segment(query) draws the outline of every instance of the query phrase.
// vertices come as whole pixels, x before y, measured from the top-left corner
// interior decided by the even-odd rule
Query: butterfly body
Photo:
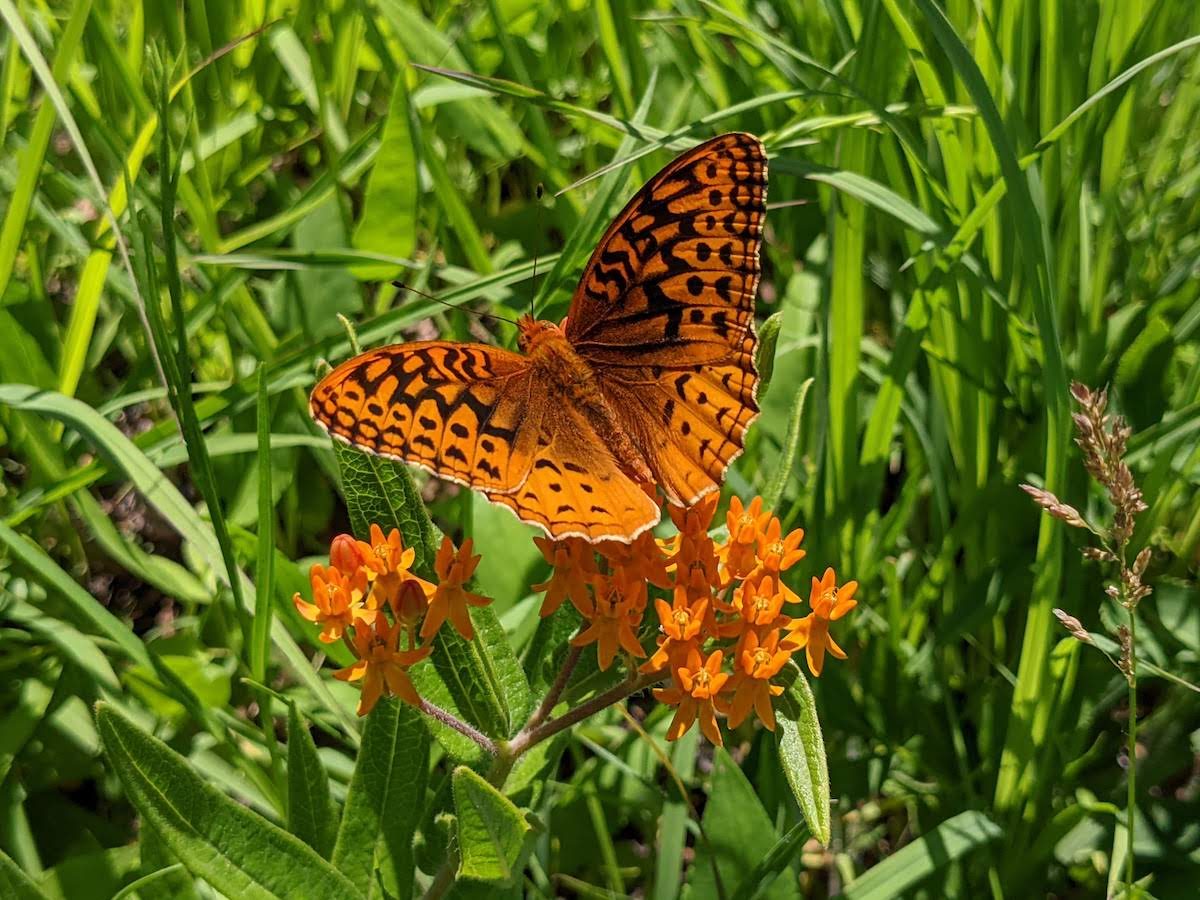
[[[735,133],[715,138],[684,153],[650,180],[610,225],[585,269],[566,318],[560,325],[526,316],[519,321],[518,353],[488,345],[430,341],[379,348],[345,362],[316,385],[309,403],[315,419],[336,438],[369,452],[415,464],[437,475],[474,488],[556,538],[630,541],[658,521],[660,510],[644,488],[657,484],[672,503],[690,504],[719,487],[729,463],[742,451],[744,433],[757,414],[753,318],[766,194],[766,157],[756,137]]]
[[[550,395],[546,398],[551,409],[570,408],[578,411],[596,436],[601,445],[608,448],[623,470],[637,481],[652,482],[653,475],[643,455],[622,427],[618,416],[604,395],[593,368],[576,352],[559,325],[551,322],[534,320],[531,316],[523,316],[518,323],[519,330],[518,347],[528,356],[531,365],[538,373],[537,383],[547,386]]]

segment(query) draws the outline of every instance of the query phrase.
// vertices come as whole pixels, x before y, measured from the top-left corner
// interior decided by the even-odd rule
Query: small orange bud
[[[342,533],[336,536],[331,543],[330,552],[330,562],[333,567],[348,575],[354,573],[363,563],[363,557],[358,542],[351,535]]]

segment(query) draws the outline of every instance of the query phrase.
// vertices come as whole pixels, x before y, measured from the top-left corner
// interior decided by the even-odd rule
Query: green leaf
[[[402,257],[411,256],[416,244],[419,184],[417,155],[411,130],[410,109],[405,70],[400,70],[395,78],[382,139],[369,178],[363,203],[363,212],[353,237],[353,246],[362,251],[384,253]],[[396,277],[398,266],[358,266],[352,270],[355,277],[383,280]]]
[[[520,806],[527,808],[536,808],[546,786],[556,773],[561,756],[570,740],[570,729],[538,743],[520,757],[507,777],[503,789],[504,795]]]
[[[830,839],[830,795],[827,759],[813,695],[806,678],[795,663],[790,663],[784,670],[784,678],[791,677],[791,681],[776,702],[777,729],[776,738],[781,764],[799,807],[814,835],[826,845]]]
[[[703,817],[703,839],[699,841],[689,880],[694,898],[723,897],[761,862],[764,848],[776,842],[777,836],[775,828],[749,780],[726,750],[717,747],[714,755],[711,786]],[[777,900],[800,897],[794,872],[789,868],[766,889],[764,896]],[[722,887],[718,889],[714,864],[719,872]]]
[[[802,432],[801,427],[807,394],[814,380],[811,376],[801,384],[791,408],[788,429],[781,455],[776,464],[770,481],[763,491],[763,504],[765,509],[775,510],[779,507],[797,459]]]
[[[756,356],[756,368],[759,374],[757,390],[759,394],[765,394],[772,380],[777,345],[783,320],[783,310],[774,313],[766,319],[758,329],[758,346]]]
[[[37,886],[9,856],[0,849],[0,896],[14,900],[47,900],[46,895],[41,892]]]
[[[786,868],[788,863],[799,851],[811,832],[806,822],[798,822],[766,853],[755,867],[742,880],[733,896],[733,900],[750,900],[761,895]]]
[[[353,530],[362,540],[368,537],[370,523],[378,524],[387,532],[394,527],[400,530],[405,546],[415,549],[414,570],[424,577],[431,577],[438,538],[410,472],[403,464],[358,451],[335,440],[332,444],[342,481],[342,488]]]
[[[459,854],[458,877],[499,884],[509,884],[519,876],[530,826],[518,808],[494,787],[468,767],[460,766],[453,773],[453,791],[456,811]]]
[[[337,827],[327,774],[319,758],[315,744],[307,726],[293,703],[289,707],[287,741],[287,827],[291,833],[305,842],[324,858],[329,858],[333,850]]]
[[[430,741],[424,718],[413,708],[396,698],[383,698],[368,716],[333,855],[334,864],[366,897],[382,897],[380,880],[388,895],[407,898],[412,895],[414,872],[413,838],[424,808],[429,761]],[[382,880],[374,875],[378,867]]]
[[[668,788],[670,795],[664,799],[658,827],[652,900],[674,900],[679,896],[684,870],[684,855],[687,843],[687,831],[691,821],[691,811],[686,798],[677,786]],[[670,763],[678,780],[685,788],[692,783],[700,738],[699,729],[691,729],[674,742],[670,750]]]
[[[770,164],[774,171],[803,176],[810,180],[827,184],[897,219],[923,235],[937,235],[941,228],[931,217],[895,192],[874,180],[852,171],[836,170],[812,165],[801,161],[783,158],[773,158]]]
[[[260,363],[257,396],[257,426],[258,530],[256,552],[256,592],[250,652],[250,665],[252,677],[259,682],[265,682],[270,644],[270,628],[273,616],[274,564],[275,551],[274,528],[274,498],[272,487],[270,424],[270,405],[264,368]]]
[[[967,853],[1002,836],[1001,828],[980,811],[968,810],[945,821],[930,832],[902,848],[870,869],[845,887],[844,895],[850,900],[883,900],[902,895],[932,873]]]
[[[17,180],[8,194],[3,224],[0,228],[0,298],[5,295],[23,238],[48,147],[56,124],[57,112],[54,104],[47,102],[40,105],[27,138],[25,146],[17,158]],[[53,78],[61,82],[68,81],[81,38],[91,10],[91,2],[80,2],[73,5],[71,17],[56,39],[57,46],[52,68]],[[15,57],[17,48],[14,41],[9,41],[7,52]],[[0,135],[7,130],[0,126]]]
[[[195,773],[184,758],[138,727],[111,706],[103,702],[97,706],[96,718],[106,757],[139,814],[159,832],[165,844],[193,874],[232,898],[353,898],[362,896],[355,886],[305,844],[242,805],[226,797]]]

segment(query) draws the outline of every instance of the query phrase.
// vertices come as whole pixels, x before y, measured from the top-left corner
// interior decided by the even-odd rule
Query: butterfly
[[[757,415],[754,310],[760,272],[759,251],[766,211],[767,161],[761,141],[749,134],[730,132],[685,151],[648,181],[616,217],[591,255],[562,324],[521,317],[517,352],[485,344],[427,341],[385,346],[349,359],[321,380],[310,395],[311,414],[333,437],[362,450],[418,466],[438,476],[473,488],[553,537],[629,542],[658,522],[661,508],[652,497],[657,484],[671,503],[689,505],[720,487],[730,463],[742,452],[745,432]]]

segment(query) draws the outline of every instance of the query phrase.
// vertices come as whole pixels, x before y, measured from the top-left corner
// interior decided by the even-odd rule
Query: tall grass
[[[850,661],[815,682],[836,802],[831,847],[791,853],[769,894],[1021,896],[1119,891],[1127,853],[1155,896],[1182,896],[1196,881],[1192,734],[1200,723],[1200,696],[1162,673],[1197,681],[1200,429],[1200,55],[1200,8],[1171,0],[831,0],[800,2],[411,3],[0,3],[0,428],[2,432],[0,627],[0,849],[49,894],[101,897],[172,862],[150,833],[131,849],[130,808],[103,769],[86,703],[103,697],[170,740],[210,782],[273,820],[290,821],[277,736],[298,735],[301,714],[321,729],[315,751],[343,798],[358,737],[350,696],[307,664],[317,648],[289,605],[307,559],[347,526],[332,452],[308,421],[304,396],[320,365],[350,352],[339,314],[355,322],[362,345],[435,333],[467,340],[493,325],[387,285],[394,277],[470,309],[561,316],[580,268],[613,211],[673,151],[725,129],[761,134],[771,155],[770,215],[759,316],[781,315],[774,371],[748,451],[728,478],[733,493],[779,492],[784,524],[803,524],[810,559],[829,559],[862,583]],[[775,745],[745,728],[735,774],[684,744],[658,753],[668,721],[655,712],[638,727],[598,718],[535,810],[548,828],[531,855],[526,886],[534,894],[715,891],[688,863],[698,838],[750,792],[782,842],[796,810],[767,757]],[[1058,629],[1051,609],[1067,607],[1098,635],[1121,621],[1062,524],[1037,514],[1016,485],[1030,480],[1083,509],[1096,506],[1070,439],[1067,383],[1106,384],[1135,429],[1130,459],[1148,504],[1129,549],[1154,546],[1156,595],[1139,610],[1138,745],[1127,755],[1125,682],[1098,653]],[[537,569],[524,529],[490,506],[428,485],[424,493],[446,531],[474,530],[483,590],[506,598]],[[528,597],[497,610],[518,656],[535,640]],[[1136,768],[1136,840],[1127,842],[1126,776]],[[428,792],[444,806],[449,788],[434,771]],[[802,415],[792,416],[802,383],[813,378]]]

